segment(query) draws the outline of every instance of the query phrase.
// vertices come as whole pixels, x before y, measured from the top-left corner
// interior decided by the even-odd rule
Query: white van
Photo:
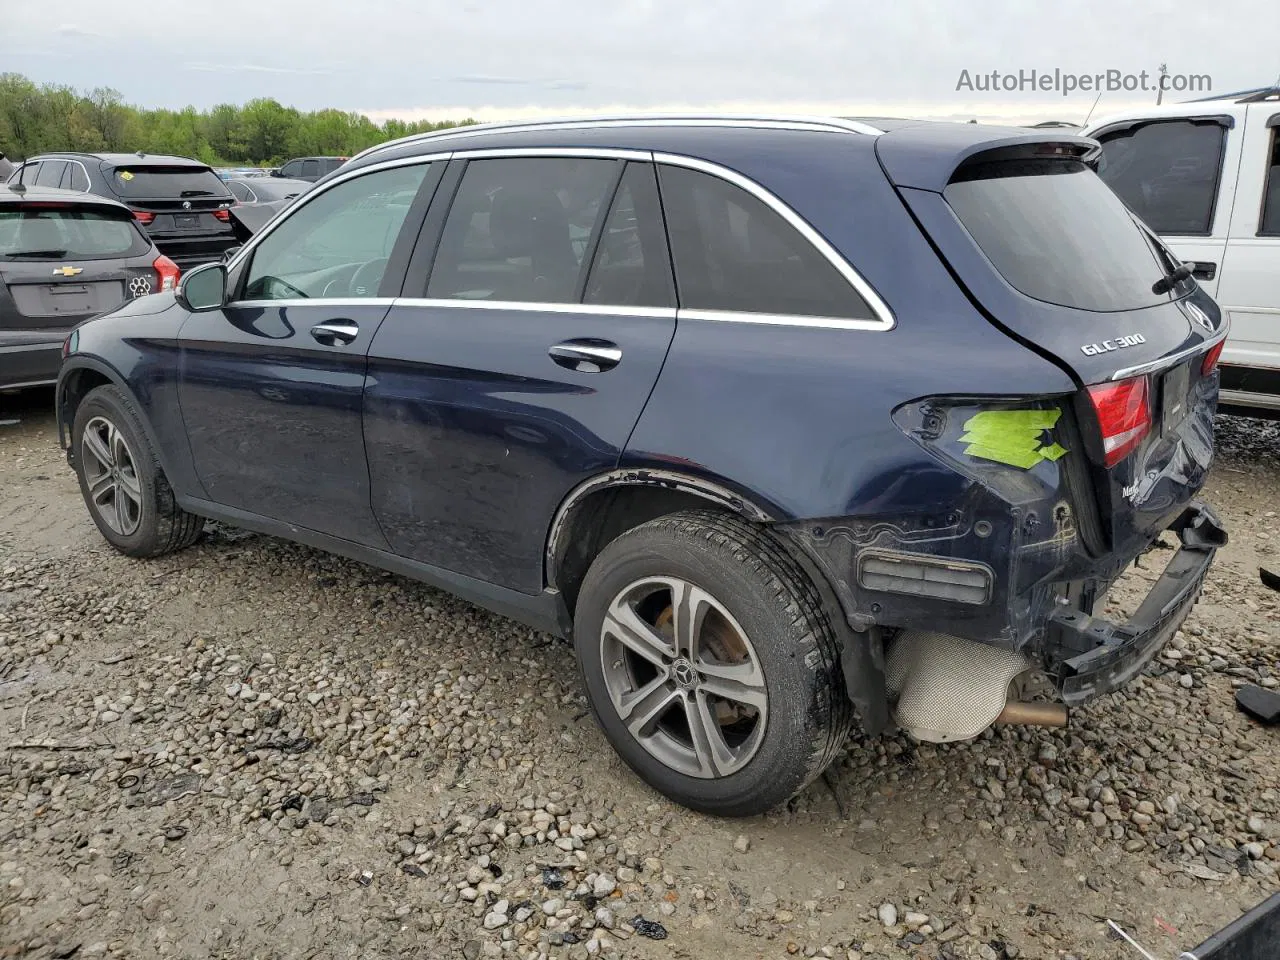
[[[1185,261],[1194,263],[1197,280],[1230,314],[1231,332],[1221,359],[1221,405],[1233,411],[1280,417],[1280,88],[1266,88],[1203,100],[1166,105],[1110,116],[1088,126],[1083,132],[1103,145],[1098,174]]]

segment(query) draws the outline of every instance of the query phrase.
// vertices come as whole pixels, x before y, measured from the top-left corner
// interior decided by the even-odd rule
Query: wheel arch
[[[87,394],[98,386],[111,385],[121,390],[133,403],[139,414],[138,418],[167,478],[173,476],[163,448],[146,413],[146,409],[124,377],[107,362],[95,357],[74,355],[65,361],[57,381],[55,397],[55,411],[60,446],[67,451],[68,461],[74,466],[74,451],[70,435],[77,408]]]
[[[612,470],[583,481],[566,496],[557,511],[549,529],[544,556],[544,579],[548,589],[560,594],[570,618],[574,613],[579,588],[592,562],[604,547],[628,530],[657,517],[687,509],[714,507],[760,525],[772,525],[793,519],[767,500],[746,496],[722,482],[664,468],[637,468]],[[890,725],[885,688],[882,639],[878,630],[864,631],[852,629],[840,599],[822,568],[797,539],[779,530],[777,540],[813,583],[827,607],[840,644],[846,692],[858,710],[864,732],[877,735]]]

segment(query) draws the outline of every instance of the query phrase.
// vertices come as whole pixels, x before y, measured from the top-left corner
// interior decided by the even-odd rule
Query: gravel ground
[[[93,529],[56,442],[46,394],[0,398],[20,424],[0,426],[0,857],[0,957],[569,957],[733,957],[1116,958],[1137,956],[1106,935],[1112,917],[1161,957],[1176,955],[1280,887],[1280,730],[1257,727],[1233,708],[1235,686],[1280,677],[1280,596],[1259,585],[1258,562],[1280,563],[1280,426],[1222,417],[1219,460],[1207,492],[1232,530],[1197,609],[1156,665],[1123,693],[1076,712],[1067,731],[1002,728],[967,744],[933,747],[901,737],[852,742],[827,776],[788,806],[760,819],[721,822],[690,813],[649,791],[618,761],[588,717],[569,647],[423,586],[308,549],[219,527],[191,551],[143,564],[113,554]],[[1123,607],[1162,564],[1156,552],[1116,596]]]

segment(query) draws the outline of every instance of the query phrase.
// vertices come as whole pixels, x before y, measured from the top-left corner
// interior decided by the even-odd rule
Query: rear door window
[[[619,306],[674,307],[675,302],[671,263],[663,229],[663,222],[654,169],[651,164],[630,162],[624,174],[601,233],[585,291],[584,303]]]
[[[57,160],[47,160],[42,162],[40,169],[34,182],[37,186],[57,188],[67,165],[65,161]]]
[[[118,167],[112,170],[108,179],[114,193],[121,198],[134,199],[186,199],[212,197],[225,199],[229,195],[225,184],[211,169],[198,167],[168,166]]]
[[[320,165],[318,160],[305,160],[301,166],[301,176],[305,178],[308,177],[318,177],[320,174]]]
[[[1160,235],[1191,236],[1210,235],[1222,164],[1226,130],[1218,122],[1175,120],[1148,123],[1098,136],[1103,148],[1098,165],[1098,174],[1144,222]]]
[[[874,319],[875,313],[833,264],[782,216],[745,190],[714,175],[675,166],[659,165],[659,176],[680,305],[687,309],[846,319]]]
[[[253,197],[248,187],[240,182],[232,181],[227,183],[228,188],[236,199],[242,202],[252,202]]]
[[[530,157],[470,160],[447,216],[427,290],[429,298],[489,300],[541,303],[576,303],[589,246],[598,221],[603,217],[619,170],[617,160],[593,158]]]
[[[1167,273],[1152,244],[1120,200],[1083,162],[1057,158],[1005,160],[971,164],[961,169],[944,191],[946,201],[997,271],[1019,292],[1041,301],[1084,310],[1105,312],[1135,309],[1169,301],[1169,293],[1153,294],[1153,284]]]

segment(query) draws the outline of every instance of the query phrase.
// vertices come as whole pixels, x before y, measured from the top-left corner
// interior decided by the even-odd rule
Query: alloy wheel
[[[129,536],[136,532],[141,522],[142,510],[142,492],[133,454],[122,433],[110,420],[100,416],[90,420],[84,430],[81,442],[81,461],[90,508],[110,529],[123,536]]]
[[[601,629],[601,663],[612,706],[637,742],[664,765],[685,775],[706,779],[729,776],[747,765],[761,745],[768,716],[768,698],[764,675],[751,642],[728,610],[703,588],[675,577],[653,577],[634,582],[612,600]]]

